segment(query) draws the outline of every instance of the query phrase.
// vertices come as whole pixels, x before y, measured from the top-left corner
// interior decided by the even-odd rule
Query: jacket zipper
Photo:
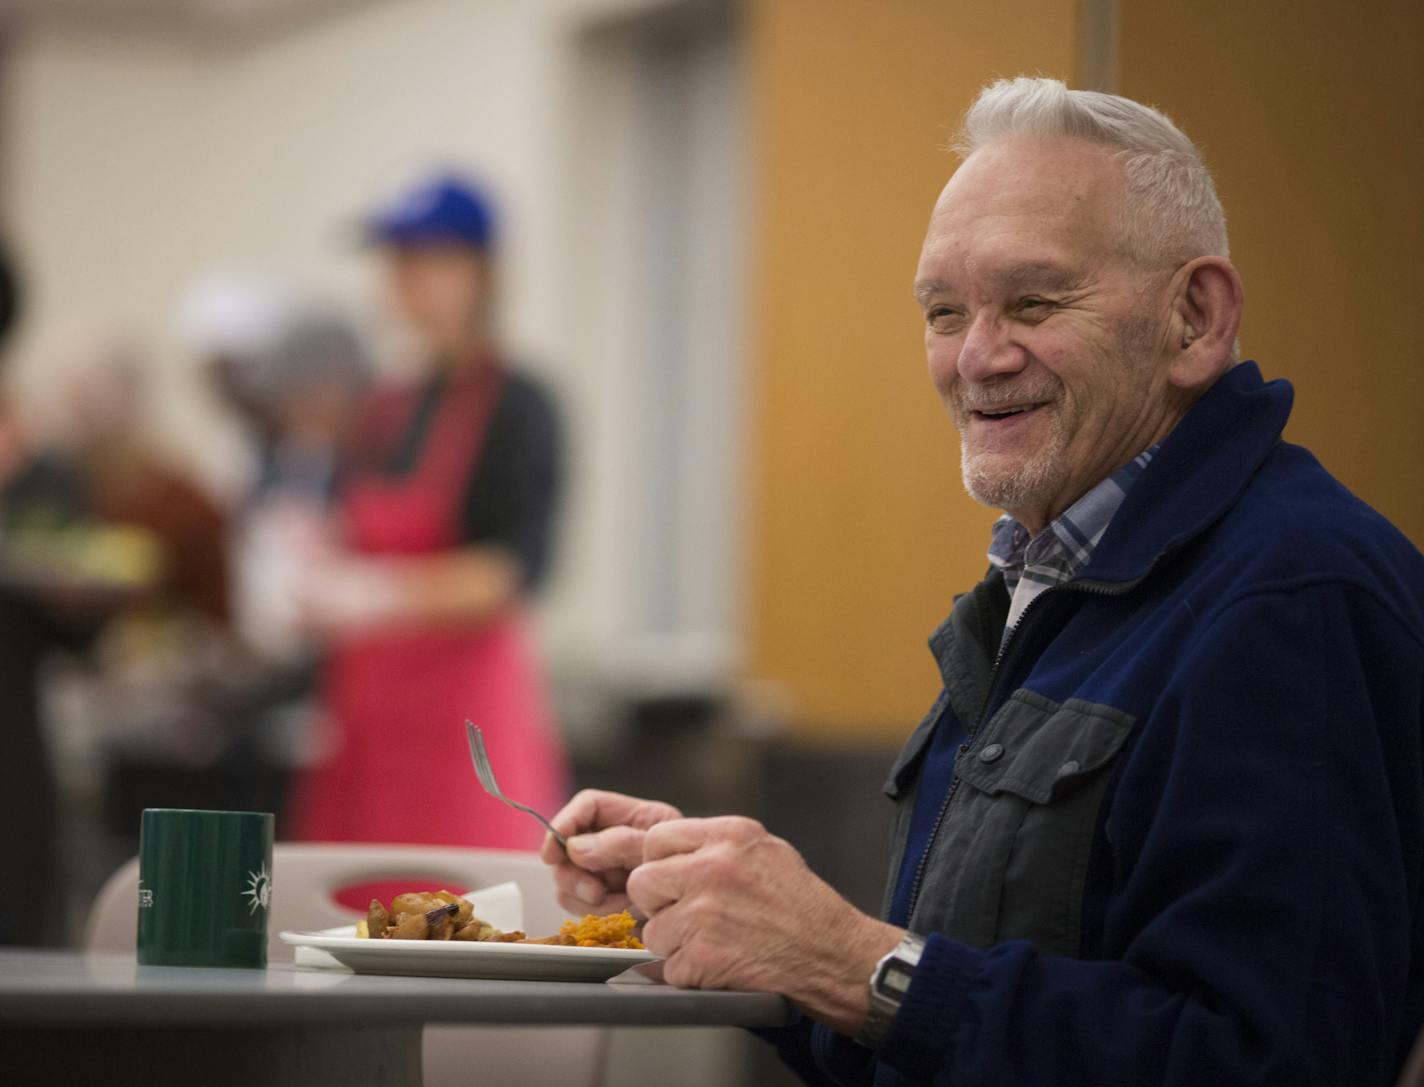
[[[1047,588],[1027,604],[1015,625],[1008,630],[1002,641],[992,666],[985,706],[980,715],[966,734],[966,741],[960,748],[956,758],[961,757],[972,745],[975,736],[982,725],[984,713],[992,703],[1000,667],[1016,635],[1022,628],[1027,617],[1039,600],[1051,593],[1071,590],[1106,596],[1123,595],[1137,586],[1148,575],[1144,575],[1129,582],[1072,582]],[[906,920],[907,925],[913,918],[930,856],[961,780],[956,763],[956,771],[939,809],[936,819],[917,865],[907,909]]]

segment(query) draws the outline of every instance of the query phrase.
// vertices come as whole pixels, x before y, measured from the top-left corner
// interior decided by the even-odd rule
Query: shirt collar
[[[1036,535],[1031,536],[1026,528],[1006,513],[993,524],[988,557],[990,564],[1002,570],[1011,595],[1024,577],[1045,586],[1069,581],[1085,566],[1133,484],[1156,453],[1158,446],[1154,445],[1094,486]]]

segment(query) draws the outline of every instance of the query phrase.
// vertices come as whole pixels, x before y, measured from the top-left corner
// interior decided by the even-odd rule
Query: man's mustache
[[[994,411],[1016,406],[1039,405],[1056,401],[1061,397],[1061,386],[1057,384],[1047,385],[1040,384],[1035,386],[1022,386],[1014,388],[959,386],[952,390],[951,398],[956,411],[965,414],[974,411]]]

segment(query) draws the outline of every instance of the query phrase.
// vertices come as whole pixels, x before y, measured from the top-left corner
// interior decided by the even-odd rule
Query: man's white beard
[[[1007,510],[1043,505],[1058,492],[1064,483],[1065,467],[1061,458],[1067,443],[1061,412],[1061,404],[1056,403],[1041,409],[1052,413],[1048,432],[1041,446],[1020,463],[1010,464],[1004,455],[991,453],[971,455],[965,438],[961,434],[961,464],[963,484],[970,497],[987,506]]]

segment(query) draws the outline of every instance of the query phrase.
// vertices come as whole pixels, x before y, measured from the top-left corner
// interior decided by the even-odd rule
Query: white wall
[[[573,77],[581,92],[571,115],[575,194],[570,200],[569,254],[577,285],[562,313],[579,329],[587,390],[584,420],[617,437],[595,444],[600,460],[589,466],[598,484],[584,493],[588,549],[570,558],[590,571],[582,604],[608,625],[594,668],[632,690],[699,690],[717,687],[737,665],[741,609],[740,555],[743,347],[741,320],[743,297],[744,139],[738,50],[729,11],[710,7],[687,18],[646,19],[606,29],[584,41]]]
[[[628,75],[599,74],[580,31],[596,21],[657,6],[655,0],[371,0],[275,34],[224,42],[151,25],[130,32],[33,17],[11,38],[4,89],[4,173],[0,188],[8,228],[27,263],[35,291],[17,356],[19,386],[38,401],[49,386],[56,350],[79,330],[116,329],[139,336],[165,380],[161,434],[218,488],[236,484],[236,445],[189,373],[174,336],[174,307],[191,278],[214,266],[271,275],[350,307],[374,322],[380,313],[368,265],[354,245],[352,223],[382,194],[433,162],[467,167],[491,184],[504,220],[503,323],[514,353],[550,378],[570,417],[572,478],[559,573],[544,606],[546,638],[569,668],[593,668],[611,641],[642,633],[624,588],[638,573],[626,535],[641,498],[629,472],[628,416],[641,374],[626,363],[617,337],[595,336],[588,307],[575,304],[587,277],[635,276],[617,242],[580,228],[600,207],[585,190],[603,158],[639,152],[619,103],[631,103]],[[693,465],[718,490],[708,498],[729,541],[730,468]],[[725,554],[713,584],[695,587],[714,602],[735,596]],[[623,320],[639,319],[625,286]]]
[[[376,199],[427,165],[443,162],[469,167],[492,184],[508,221],[508,326],[514,340],[540,359],[556,353],[532,285],[549,277],[547,227],[554,188],[550,134],[569,2],[403,0],[361,5],[284,35],[229,46],[156,28],[115,35],[111,28],[31,20],[12,44],[6,90],[6,217],[27,259],[37,292],[21,354],[32,368],[77,328],[116,327],[140,333],[166,368],[180,364],[172,337],[174,306],[191,277],[214,265],[268,274],[368,310],[374,303],[350,226]],[[204,439],[206,420],[183,402],[168,420],[216,478],[230,470]]]

